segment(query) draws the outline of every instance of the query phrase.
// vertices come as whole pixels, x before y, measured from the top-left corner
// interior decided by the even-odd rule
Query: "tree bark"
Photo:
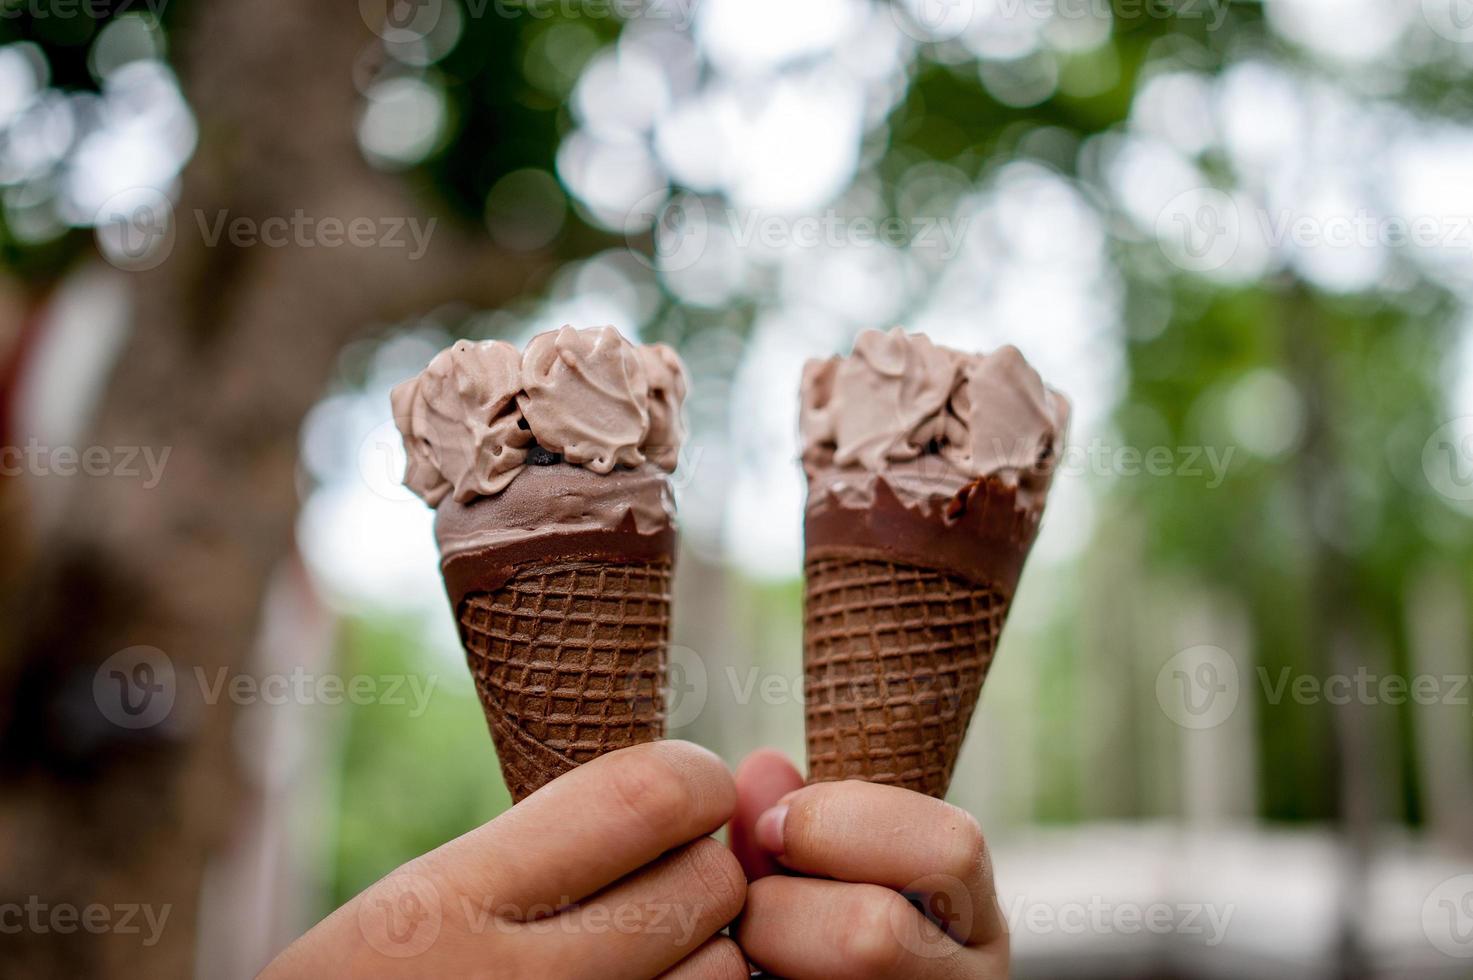
[[[240,807],[229,698],[205,705],[196,678],[248,664],[266,577],[290,548],[297,505],[296,450],[299,422],[325,389],[342,346],[364,333],[447,301],[494,307],[528,290],[550,263],[545,257],[499,253],[480,237],[440,222],[423,257],[383,247],[238,247],[204,240],[196,216],[328,218],[428,218],[398,180],[372,171],[361,158],[352,129],[361,99],[354,83],[375,40],[353,6],[274,0],[196,0],[174,37],[184,90],[200,122],[200,145],[184,177],[172,253],[157,270],[136,275],[135,324],[103,395],[86,445],[169,449],[163,480],[150,490],[136,479],[80,477],[64,482],[66,520],[39,545],[0,631],[0,901],[44,906],[148,906],[169,916],[156,944],[137,934],[31,928],[7,939],[5,959],[17,975],[188,976],[193,972],[196,907],[202,870]],[[99,664],[120,649],[142,644],[162,650],[174,667],[178,699],[166,722],[138,732],[119,728],[104,716],[92,691]]]

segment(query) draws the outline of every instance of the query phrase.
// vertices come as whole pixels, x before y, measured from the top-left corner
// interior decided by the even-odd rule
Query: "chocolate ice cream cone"
[[[406,482],[435,506],[442,574],[507,787],[516,803],[574,767],[610,751],[659,738],[664,734],[663,684],[670,615],[670,583],[676,540],[668,472],[674,465],[684,373],[669,348],[634,348],[612,331],[564,331],[534,337],[524,358],[511,347],[467,349],[482,360],[440,365],[396,392],[396,409],[412,458]],[[446,451],[464,440],[462,426],[489,444]]]
[[[1003,372],[988,372],[993,365],[896,332],[862,336],[851,359],[812,363],[805,375],[804,408],[805,464],[811,486],[806,521],[804,656],[806,718],[810,781],[858,778],[944,797],[1003,627],[1021,569],[1034,540],[1065,419],[1063,398],[1047,390],[1014,352],[991,355],[1007,359]],[[985,460],[972,407],[980,397],[973,380],[1022,388],[1024,424],[1009,430],[990,404],[998,438],[1019,443]],[[859,419],[839,417],[850,393],[866,402]]]

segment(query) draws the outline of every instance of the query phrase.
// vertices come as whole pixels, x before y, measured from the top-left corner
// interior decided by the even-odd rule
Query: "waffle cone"
[[[1010,601],[1005,593],[944,570],[876,555],[815,555],[811,550],[806,565],[804,648],[806,723],[810,782],[854,778],[906,788],[941,798],[947,791],[959,751],[993,656]]]
[[[518,565],[497,589],[467,593],[457,606],[462,640],[508,789],[517,803],[554,778],[604,753],[663,737],[665,722],[662,690],[669,628],[671,563],[668,557],[645,561],[570,561]]]

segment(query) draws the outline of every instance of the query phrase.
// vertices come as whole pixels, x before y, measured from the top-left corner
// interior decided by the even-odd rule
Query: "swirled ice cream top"
[[[502,493],[530,463],[559,459],[600,474],[650,463],[672,473],[685,435],[681,410],[687,389],[685,369],[676,352],[664,344],[634,345],[612,327],[576,329],[566,326],[534,336],[523,351],[504,341],[459,341],[438,354],[421,374],[396,386],[391,393],[392,409],[409,458],[404,483],[434,508],[448,496],[460,504]]]
[[[843,474],[884,474],[896,492],[913,498],[948,497],[970,481],[993,476],[1019,489],[1020,504],[1041,507],[1066,431],[1070,406],[1062,394],[1046,386],[1016,348],[1007,345],[989,354],[970,354],[934,344],[925,334],[908,334],[897,327],[888,332],[868,329],[857,338],[851,356],[808,361],[804,369],[800,418],[804,463],[811,479],[823,479],[829,490],[842,494],[859,483]]]

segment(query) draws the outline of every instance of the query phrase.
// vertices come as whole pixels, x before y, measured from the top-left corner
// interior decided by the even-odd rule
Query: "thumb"
[[[805,784],[803,777],[781,752],[768,748],[755,751],[738,766],[735,775],[737,802],[729,830],[729,841],[731,849],[740,862],[749,880],[783,872],[769,854],[755,843],[754,830],[758,817],[782,798]]]

